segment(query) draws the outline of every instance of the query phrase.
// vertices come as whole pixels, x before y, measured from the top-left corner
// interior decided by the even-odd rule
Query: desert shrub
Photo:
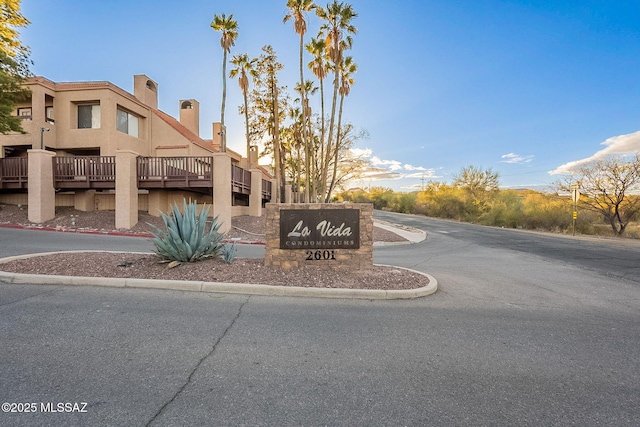
[[[640,237],[640,223],[635,222],[633,223],[629,223],[626,229],[625,234],[626,232],[626,237],[630,238],[639,239]]]
[[[218,231],[221,224],[217,222],[218,217],[213,218],[210,228],[206,232],[206,225],[210,207],[204,206],[198,215],[196,203],[183,201],[183,213],[175,202],[172,206],[170,214],[161,212],[165,226],[164,230],[154,226],[152,242],[156,248],[156,254],[171,267],[187,262],[194,262],[207,258],[219,256],[224,246],[221,242],[223,236]]]
[[[430,186],[425,190],[418,194],[417,201],[428,216],[447,219],[452,219],[462,221],[473,221],[476,219],[472,213],[476,209],[473,205],[473,203],[465,190],[444,184],[437,184],[439,185]]]
[[[356,190],[352,190],[346,191],[341,193],[336,196],[336,201],[339,202],[367,203],[371,203],[371,200],[369,196],[365,191],[360,189]]]
[[[511,228],[515,228],[521,225],[523,215],[522,212],[522,203],[518,194],[514,191],[505,190],[492,193],[491,198],[485,202],[483,211],[478,218],[478,222],[482,224],[487,225]]]
[[[405,213],[409,214],[414,213],[415,208],[417,195],[416,193],[396,193],[393,198],[390,199],[387,208],[394,212]]]
[[[560,197],[557,195],[529,191],[523,193],[522,208],[522,224],[523,228],[532,229],[554,231],[566,231],[572,224],[572,212],[573,208],[570,199]]]
[[[393,210],[391,207],[396,196],[396,193],[392,190],[388,188],[379,187],[375,187],[370,189],[369,193],[369,197],[373,205],[374,209],[383,210]]]

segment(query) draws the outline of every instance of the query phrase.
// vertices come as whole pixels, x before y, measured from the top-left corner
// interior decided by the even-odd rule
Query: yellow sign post
[[[577,217],[577,203],[580,197],[579,186],[577,185],[572,185],[571,187],[572,195],[572,199],[574,203],[573,216],[573,236],[575,236],[575,229]]]

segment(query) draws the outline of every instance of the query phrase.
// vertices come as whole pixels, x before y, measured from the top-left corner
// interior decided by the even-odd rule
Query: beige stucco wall
[[[20,193],[8,194],[4,194],[0,194],[0,204],[16,205],[20,205],[27,206],[28,202],[28,193]]]
[[[40,84],[33,83],[25,85],[32,91],[31,99],[20,103],[17,108],[31,107],[32,111],[32,120],[22,120],[23,129],[27,134],[19,134],[3,135],[0,139],[0,147],[22,145],[40,149],[40,128],[51,129],[43,134],[45,146],[58,150],[89,149],[99,149],[101,155],[115,155],[116,150],[132,150],[144,155],[151,155],[151,120],[152,110],[140,102],[116,89],[112,85],[105,83],[96,83],[100,87],[75,88],[80,85],[59,84],[59,91]],[[100,128],[92,129],[77,129],[78,104],[100,103]],[[139,134],[137,138],[116,130],[116,112],[119,107],[134,114],[139,117]],[[50,103],[53,107],[55,122],[45,121],[45,107]],[[4,155],[4,150],[0,150],[0,155]],[[52,97],[46,101],[46,95]]]
[[[61,92],[56,98],[56,104],[60,107],[56,119],[56,124],[58,139],[55,149],[81,149],[89,147],[100,149],[100,155],[115,155],[117,150],[131,150],[144,155],[151,155],[149,139],[150,131],[149,117],[151,113],[150,109],[106,89],[88,90]],[[94,129],[77,129],[77,117],[78,105],[87,102],[100,102],[100,128]],[[131,112],[139,117],[139,138],[134,137],[117,130],[116,125],[116,112],[119,107]],[[62,116],[59,120],[58,115]]]
[[[28,217],[30,222],[41,223],[51,219],[55,216],[55,190],[53,184],[53,177],[52,158],[56,155],[50,151],[37,149],[33,149],[28,151],[28,185],[29,189],[28,196]]]
[[[43,134],[45,146],[50,146],[55,143],[57,136],[56,132],[57,128],[53,125],[45,121],[45,109],[46,105],[45,101],[46,95],[55,96],[55,92],[51,89],[40,85],[28,85],[33,97],[18,104],[13,114],[18,115],[18,109],[25,108],[32,108],[31,120],[22,120],[21,124],[23,129],[28,134],[13,133],[1,136],[0,141],[0,157],[4,156],[4,146],[23,146],[28,149],[33,147],[35,149],[40,148],[40,128],[48,128],[51,130]]]
[[[0,157],[4,156],[4,147],[20,148],[18,152],[26,156],[26,149],[40,149],[41,128],[49,128],[47,132],[42,133],[45,147],[60,156],[74,154],[74,150],[97,151],[103,156],[114,155],[120,150],[133,152],[143,156],[213,156],[211,141],[202,141],[197,135],[199,105],[193,100],[195,109],[185,112],[185,126],[196,135],[191,135],[180,128],[179,122],[153,109],[157,104],[157,84],[144,75],[134,76],[135,96],[107,82],[71,83],[56,83],[40,77],[30,79],[27,85],[32,93],[31,98],[19,104],[16,108],[31,108],[31,119],[22,121],[22,125],[27,134],[0,135]],[[155,211],[161,206],[165,211],[173,201],[181,202],[183,197],[194,199],[201,203],[214,204],[215,210],[212,214],[222,214],[228,227],[231,215],[257,212],[245,208],[231,209],[231,194],[219,194],[216,198],[188,192],[165,191],[163,197],[153,199],[153,203],[149,203],[149,196],[138,190],[138,209]],[[78,104],[100,103],[100,127],[96,129],[78,129]],[[230,171],[226,170],[229,162],[248,169],[248,164],[241,154],[227,150],[223,168],[218,168],[217,191],[223,193],[226,186],[230,186]],[[98,192],[86,195],[79,205],[89,210],[93,199],[96,210],[116,210],[116,196],[114,192]],[[139,134],[137,138],[118,131],[116,127],[116,112],[119,107],[139,117]],[[0,195],[0,202],[27,205],[28,195],[22,193]],[[55,206],[78,206],[74,193],[55,195]],[[53,121],[46,121],[46,106],[53,106]],[[126,198],[133,205],[135,190],[131,187]],[[135,223],[132,212],[123,223]],[[145,85],[150,80],[153,84],[153,91]],[[214,130],[220,131],[220,123],[215,123]],[[216,136],[213,143],[219,143],[220,136]]]
[[[199,153],[203,152],[208,154],[193,154],[194,148],[194,144],[189,141],[180,133],[157,115],[151,116],[151,126],[153,130],[153,136],[151,154],[146,155],[159,156],[182,156],[205,155],[209,155],[212,153],[201,149],[196,151]],[[157,147],[166,147],[159,150]]]

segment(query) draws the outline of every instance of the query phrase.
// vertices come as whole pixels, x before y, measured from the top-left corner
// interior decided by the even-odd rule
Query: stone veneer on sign
[[[284,269],[291,269],[309,267],[338,270],[360,270],[373,268],[373,204],[275,204],[271,203],[266,205],[266,235],[265,266],[280,267]],[[329,247],[325,249],[280,249],[280,210],[359,210],[359,249],[333,249]]]

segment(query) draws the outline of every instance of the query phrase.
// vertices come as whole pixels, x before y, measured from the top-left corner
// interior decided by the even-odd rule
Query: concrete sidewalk
[[[426,239],[426,232],[418,229],[404,226],[374,219],[374,226],[394,233],[406,239],[410,245],[421,242]],[[374,242],[374,246],[381,246],[392,245],[407,244],[407,242]]]

